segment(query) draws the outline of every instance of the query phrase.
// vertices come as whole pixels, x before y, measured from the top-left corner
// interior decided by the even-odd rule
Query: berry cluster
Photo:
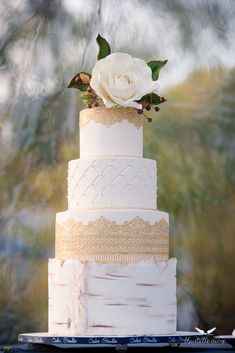
[[[91,87],[92,86],[88,86],[85,92],[81,94],[81,97],[85,105],[87,105],[88,108],[98,107],[99,106],[103,106],[102,100],[99,98],[95,92]]]
[[[93,99],[93,102],[88,104],[88,108],[97,107],[99,106],[98,97],[92,88],[89,86],[87,89],[87,91],[89,94],[92,102]]]
[[[140,102],[142,104],[142,108],[141,109],[137,109],[137,112],[144,115],[148,121],[148,122],[152,122],[152,118],[151,118],[146,115],[145,116],[144,110],[149,111],[151,110],[152,106],[154,106],[155,104],[154,110],[157,112],[159,112],[160,109],[158,105],[159,104],[163,103],[167,100],[163,97],[159,97],[159,102],[157,103],[152,101],[151,96],[152,95],[147,95],[146,99],[145,100]]]

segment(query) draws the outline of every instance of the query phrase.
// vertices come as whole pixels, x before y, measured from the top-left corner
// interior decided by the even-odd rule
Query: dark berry
[[[160,100],[161,102],[165,102],[166,100],[164,97],[160,97]]]
[[[92,92],[92,88],[90,87],[88,87],[87,90],[90,94]]]
[[[98,107],[100,105],[98,104],[100,103],[96,102],[94,104],[95,107]]]
[[[151,106],[149,105],[147,105],[146,108],[147,111],[151,110]]]
[[[91,109],[92,107],[92,105],[90,104],[88,104],[88,108]]]
[[[156,113],[157,112],[161,109],[157,106],[155,108]]]
[[[152,118],[150,118],[148,117],[147,119],[150,124],[152,122]]]
[[[143,114],[143,109],[139,109],[137,110],[138,114]]]

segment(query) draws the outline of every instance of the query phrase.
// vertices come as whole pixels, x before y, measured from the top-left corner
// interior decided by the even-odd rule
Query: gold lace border
[[[98,108],[86,109],[80,112],[80,128],[82,128],[88,124],[92,121],[97,122],[95,123],[106,125],[104,126],[109,127],[126,119],[130,124],[134,124],[137,129],[141,128],[143,124],[142,116],[139,115],[135,109],[131,108],[127,108],[117,107],[110,108],[96,107]]]
[[[138,217],[120,224],[100,216],[99,219],[84,224],[73,219],[72,218],[61,224],[56,224],[56,258],[70,259],[91,260],[108,263],[111,262],[126,263],[144,260],[149,258],[153,258],[157,261],[163,261],[168,260],[169,247],[168,228],[167,222],[163,219],[152,224]]]

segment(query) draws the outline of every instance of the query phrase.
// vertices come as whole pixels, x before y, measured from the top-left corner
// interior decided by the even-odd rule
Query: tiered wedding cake
[[[80,111],[80,159],[69,161],[68,176],[68,211],[57,213],[56,220],[56,247],[55,258],[49,260],[49,333],[59,335],[151,335],[176,333],[176,259],[169,259],[168,253],[169,249],[168,240],[169,223],[168,214],[157,210],[156,206],[156,161],[142,157],[143,145],[143,117],[133,108],[114,107],[110,108],[99,107]]]

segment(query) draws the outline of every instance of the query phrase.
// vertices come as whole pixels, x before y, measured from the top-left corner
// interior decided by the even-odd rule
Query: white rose
[[[139,109],[143,108],[141,104],[135,102],[147,94],[156,91],[157,87],[157,82],[152,80],[152,71],[145,61],[137,58],[134,58],[127,54],[123,53],[112,53],[105,58],[99,60],[95,65],[92,72],[92,77],[90,83],[91,86],[99,97],[101,97],[104,103],[105,107],[109,108],[118,105],[125,107],[133,107]]]

